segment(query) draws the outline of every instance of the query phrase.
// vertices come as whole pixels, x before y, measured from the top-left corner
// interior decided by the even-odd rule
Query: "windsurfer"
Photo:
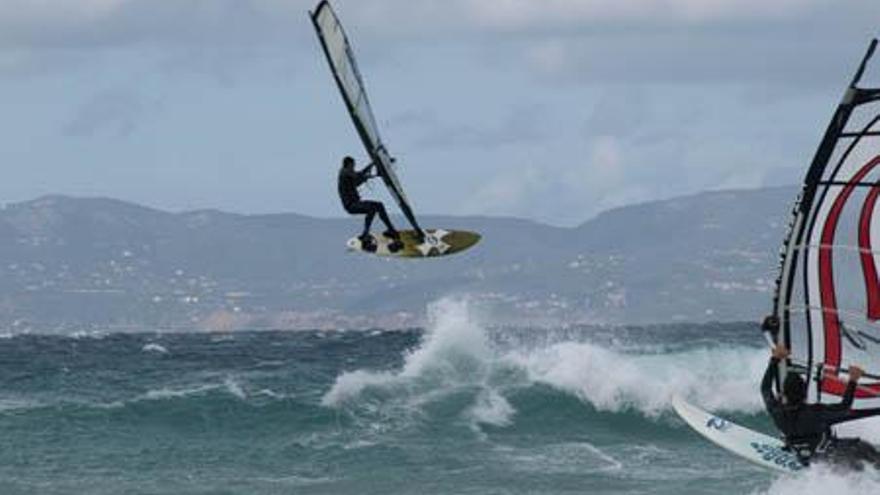
[[[365,214],[363,234],[359,237],[365,250],[375,250],[375,244],[369,232],[374,218],[377,213],[387,229],[383,234],[387,237],[398,240],[399,234],[392,224],[382,203],[378,201],[365,201],[361,199],[358,189],[364,182],[377,175],[371,175],[371,171],[376,164],[372,163],[358,172],[355,168],[355,160],[347,155],[342,161],[342,165],[338,177],[338,192],[344,208],[349,214],[356,215]]]
[[[783,344],[776,344],[761,384],[761,391],[766,408],[778,429],[783,433],[787,446],[796,454],[803,464],[807,465],[812,461],[824,461],[854,469],[861,469],[864,461],[880,468],[880,453],[872,445],[857,438],[837,438],[831,428],[835,424],[880,414],[880,408],[855,410],[851,409],[858,381],[864,372],[859,366],[850,366],[848,383],[841,402],[834,404],[805,404],[807,385],[799,373],[789,369],[783,382],[782,393],[778,396],[772,391],[772,385],[777,374],[780,361],[788,359],[789,351]]]

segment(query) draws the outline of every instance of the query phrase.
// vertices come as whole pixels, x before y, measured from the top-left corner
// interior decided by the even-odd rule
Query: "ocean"
[[[93,332],[71,335],[4,335],[0,343],[0,494],[715,494],[819,494],[880,493],[880,475],[872,471],[848,475],[817,468],[798,478],[784,478],[757,468],[705,442],[674,416],[669,397],[678,393],[741,424],[772,433],[757,388],[769,353],[756,325],[744,323],[631,327],[498,328],[462,300],[444,300],[430,306],[427,328],[407,330],[120,334]],[[880,443],[880,425],[864,421],[849,427],[849,432]]]

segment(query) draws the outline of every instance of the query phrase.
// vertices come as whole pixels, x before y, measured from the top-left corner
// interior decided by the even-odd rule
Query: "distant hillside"
[[[423,225],[478,230],[485,238],[471,251],[449,258],[413,261],[380,259],[346,252],[343,243],[361,225],[358,219],[315,219],[295,214],[241,215],[212,211],[169,213],[111,199],[83,199],[55,196],[9,205],[0,212],[0,326],[13,331],[98,328],[146,329],[155,328],[230,329],[244,327],[300,328],[334,326],[408,325],[419,323],[426,303],[448,294],[466,294],[504,320],[522,323],[590,322],[621,323],[752,319],[768,308],[780,242],[794,191],[794,188],[715,192],[613,209],[575,228],[558,228],[518,219],[478,217],[424,217]]]

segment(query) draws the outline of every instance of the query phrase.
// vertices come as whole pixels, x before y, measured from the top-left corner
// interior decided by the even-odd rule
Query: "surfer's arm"
[[[847,387],[840,402],[836,404],[826,405],[822,406],[823,412],[823,418],[825,423],[830,425],[861,418],[866,417],[851,410],[854,398],[855,391],[857,387],[857,379],[851,379],[848,382]],[[880,414],[879,409],[876,414]]]
[[[848,411],[852,406],[854,398],[855,391],[857,386],[857,381],[851,379],[848,383],[843,398],[841,402],[838,406]]]
[[[824,421],[827,425],[831,425],[875,415],[880,415],[880,408],[868,409],[857,411],[851,410],[852,405],[857,382],[851,379],[848,383],[846,390],[840,403],[823,406],[823,410]]]
[[[375,163],[373,162],[357,173],[357,185],[359,186],[371,178],[376,176],[370,173],[375,168]]]
[[[846,420],[853,420],[876,416],[880,415],[880,408],[869,408],[871,409],[850,410],[847,415]]]
[[[369,180],[371,176],[369,167],[356,173],[356,184],[359,186]]]
[[[771,357],[761,383],[761,392],[766,408],[770,411],[779,407],[779,402],[772,389],[774,378],[777,374],[779,359],[775,357]]]
[[[853,403],[858,381],[863,372],[858,366],[850,366],[850,377],[846,388],[840,403],[827,406],[827,410],[839,412],[849,413]]]

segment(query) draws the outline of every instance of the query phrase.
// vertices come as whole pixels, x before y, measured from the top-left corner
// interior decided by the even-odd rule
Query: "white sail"
[[[340,22],[328,1],[322,0],[311,14],[312,20],[334,77],[356,129],[380,176],[401,209],[415,230],[422,232],[393,167],[392,160],[379,135],[378,129],[352,49]]]

